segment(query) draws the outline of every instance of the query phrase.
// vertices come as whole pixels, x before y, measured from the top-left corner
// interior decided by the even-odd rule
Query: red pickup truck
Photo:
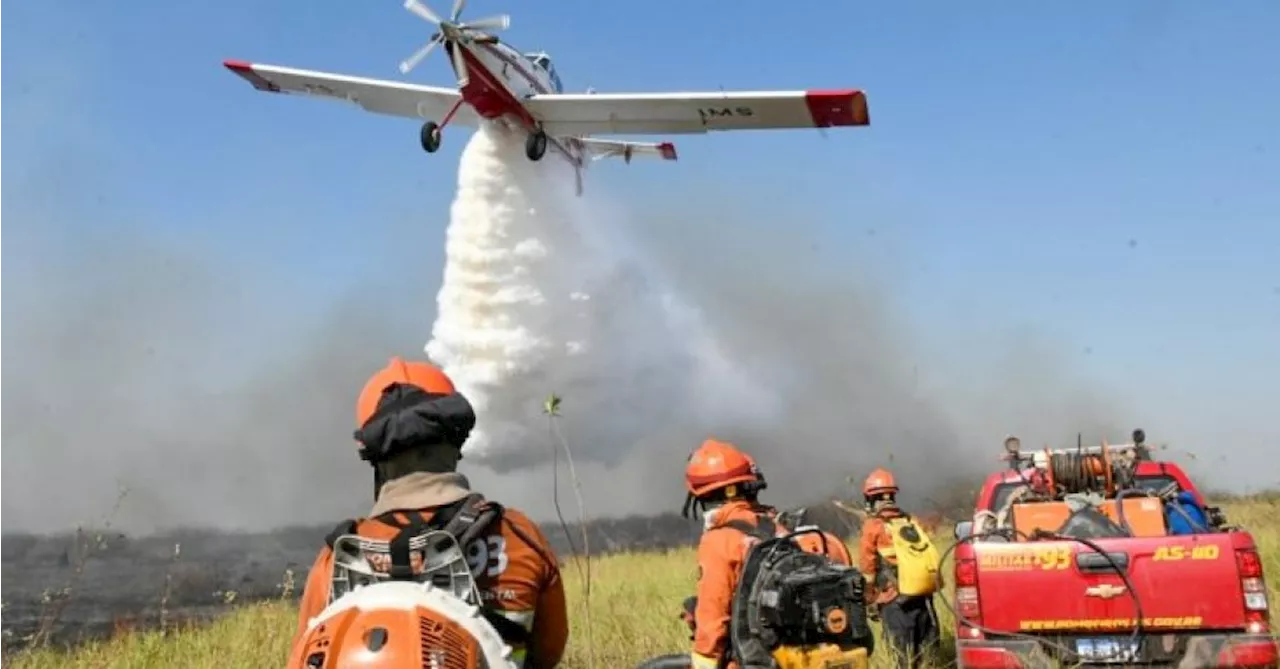
[[[953,568],[957,663],[961,667],[1005,669],[1088,665],[1170,667],[1277,667],[1277,642],[1272,635],[1262,563],[1251,533],[1231,527],[1205,501],[1184,471],[1174,463],[1154,460],[1141,444],[1064,449],[1023,455],[1011,437],[1009,470],[990,474],[978,496],[974,520],[957,524]],[[1210,522],[1176,528],[1167,506],[1179,500],[1210,511]]]

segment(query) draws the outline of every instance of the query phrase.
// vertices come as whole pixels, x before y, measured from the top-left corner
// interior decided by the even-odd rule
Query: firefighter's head
[[[385,367],[374,374],[366,383],[357,400],[355,438],[360,445],[360,456],[374,467],[376,499],[383,483],[416,472],[452,472],[461,458],[461,448],[475,425],[476,417],[468,400],[456,390],[451,380],[438,368],[425,362],[408,362],[394,356]]]
[[[695,504],[704,510],[716,508],[727,502],[736,500],[755,501],[760,490],[767,487],[765,480],[753,458],[729,443],[713,439],[706,439],[689,457],[685,472],[685,483],[688,494],[684,510],[686,517]]]
[[[882,468],[877,468],[871,472],[865,480],[863,486],[863,496],[867,507],[873,509],[884,504],[895,504],[898,488],[895,478],[889,470]]]

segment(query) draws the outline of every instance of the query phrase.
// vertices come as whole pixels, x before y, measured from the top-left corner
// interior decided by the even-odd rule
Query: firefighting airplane
[[[610,140],[591,137],[603,134],[691,134],[711,131],[868,126],[869,116],[865,93],[859,90],[630,93],[567,93],[546,52],[522,53],[491,34],[509,28],[510,16],[500,15],[463,23],[458,20],[467,0],[456,0],[449,20],[442,19],[419,0],[405,0],[404,8],[439,27],[429,42],[399,65],[405,75],[442,43],[457,77],[457,89],[420,85],[231,60],[223,65],[261,91],[324,96],[351,101],[371,112],[425,120],[420,132],[421,148],[430,153],[439,150],[443,128],[451,124],[477,128],[482,120],[499,121],[527,133],[526,154],[531,161],[541,160],[550,145],[575,168],[577,194],[582,195],[582,172],[589,160],[619,156],[629,163],[633,155],[651,155],[675,161],[677,151],[671,142],[653,143]]]

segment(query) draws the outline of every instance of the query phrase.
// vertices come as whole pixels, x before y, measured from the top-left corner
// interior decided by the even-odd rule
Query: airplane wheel
[[[528,158],[532,161],[539,161],[544,155],[547,148],[548,138],[545,132],[539,130],[529,134],[526,143],[526,153]]]
[[[433,153],[439,149],[442,139],[442,132],[438,124],[432,121],[427,121],[422,127],[420,135],[420,139],[422,147],[427,153]]]

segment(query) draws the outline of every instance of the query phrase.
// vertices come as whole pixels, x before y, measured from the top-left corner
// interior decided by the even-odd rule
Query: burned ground
[[[288,527],[267,533],[229,533],[206,531],[181,531],[135,538],[116,533],[89,533],[39,536],[7,533],[0,544],[4,590],[3,636],[5,648],[20,647],[41,639],[61,644],[108,635],[115,630],[208,619],[240,603],[264,599],[297,596],[318,549],[331,526]],[[637,516],[588,522],[586,534],[592,554],[654,550],[691,545],[700,533],[698,523],[674,514],[655,516]],[[806,520],[845,537],[857,532],[858,519],[829,503],[807,507]],[[563,560],[582,550],[582,532],[579,526],[545,522],[541,528]]]

